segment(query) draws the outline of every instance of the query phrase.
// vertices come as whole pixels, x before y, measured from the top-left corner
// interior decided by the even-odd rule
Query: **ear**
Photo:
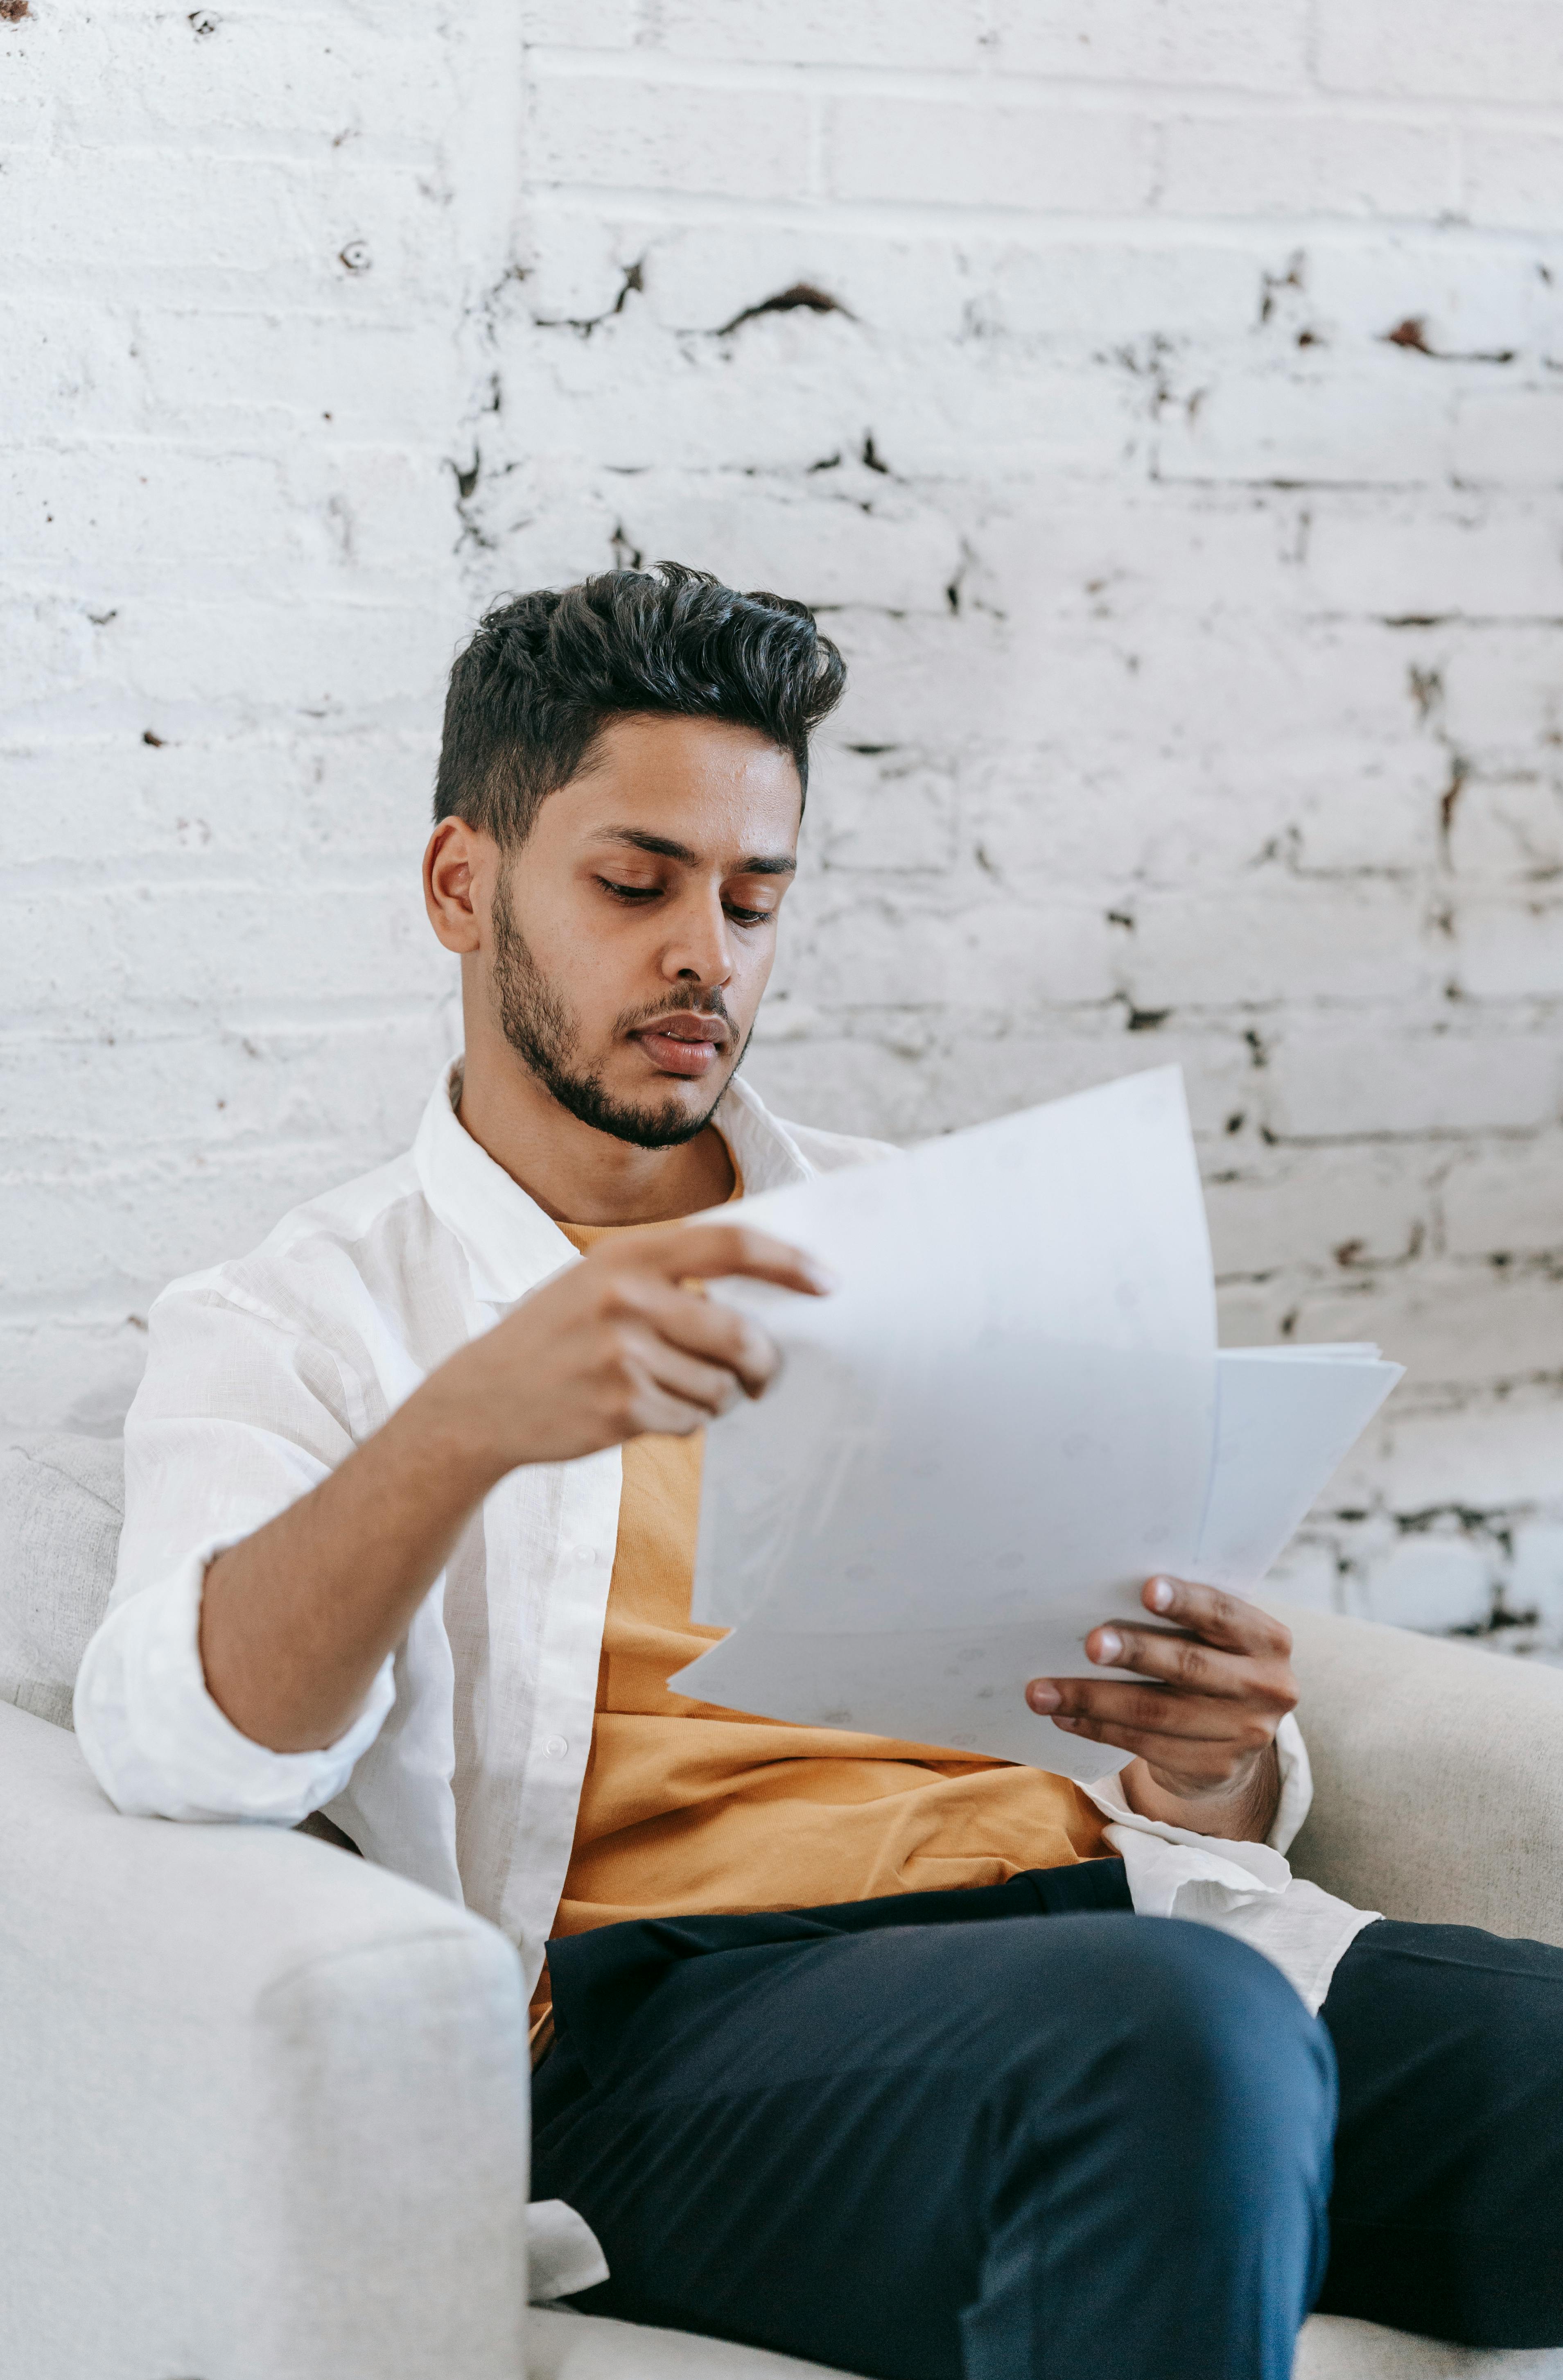
[[[499,851],[491,837],[457,818],[446,818],[435,826],[423,857],[423,882],[427,913],[437,937],[447,950],[464,955],[477,953],[487,941],[490,909],[498,871]]]

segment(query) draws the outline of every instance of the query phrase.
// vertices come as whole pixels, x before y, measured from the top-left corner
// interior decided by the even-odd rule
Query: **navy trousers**
[[[585,2309],[730,2338],[891,2380],[1290,2380],[1295,2334],[1312,2304],[1485,2345],[1563,2343],[1563,1952],[1453,1928],[1375,1924],[1346,1955],[1320,2022],[1259,1954],[1199,1925],[1133,1916],[1119,1862],[1100,1861],[975,1891],[917,1895],[785,1914],[626,1924],[550,1946],[558,2036],[534,2083],[534,2193],[576,2206],[602,2240],[612,2278],[574,2301]]]

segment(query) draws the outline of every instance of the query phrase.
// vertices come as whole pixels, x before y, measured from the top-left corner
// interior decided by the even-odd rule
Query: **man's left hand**
[[[1249,1602],[1200,1585],[1158,1577],[1148,1582],[1141,1597],[1147,1610],[1177,1632],[1115,1621],[1098,1627],[1084,1640],[1087,1657],[1101,1667],[1131,1670],[1154,1682],[1037,1678],[1025,1688],[1029,1706],[1068,1731],[1136,1754],[1121,1779],[1130,1806],[1145,1816],[1228,1840],[1264,1840],[1274,1819],[1279,1787],[1274,1737],[1280,1719],[1296,1706],[1299,1691],[1290,1664],[1290,1634],[1283,1625]]]

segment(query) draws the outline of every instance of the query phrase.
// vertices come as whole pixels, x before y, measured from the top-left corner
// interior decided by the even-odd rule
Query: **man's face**
[[[525,845],[502,864],[492,903],[491,1000],[508,1042],[563,1107],[595,1127],[643,1147],[666,1147],[692,1139],[709,1120],[743,1054],[774,960],[777,912],[794,868],[802,795],[794,761],[749,729],[681,718],[629,717],[610,723],[581,774],[545,798]]]

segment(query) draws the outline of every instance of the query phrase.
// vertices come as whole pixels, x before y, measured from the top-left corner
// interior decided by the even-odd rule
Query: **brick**
[[[1527,775],[1522,777],[1464,780],[1448,808],[1448,846],[1450,862],[1459,876],[1468,883],[1505,882],[1518,892],[1527,887],[1543,891],[1563,874],[1563,776]]]
[[[1307,84],[1306,13],[1301,0],[1278,0],[1259,10],[1239,0],[1202,0],[1198,7],[1101,7],[1087,0],[1054,0],[1041,7],[1033,0],[998,0],[993,18],[1001,65],[1007,72],[1073,79],[1099,78],[1157,85],[1167,83],[1243,89],[1301,89]]]
[[[1101,1002],[1114,991],[1111,934],[1096,906],[1058,901],[1044,910],[994,897],[950,911],[910,897],[900,902],[880,892],[870,901],[855,891],[848,902],[837,895],[803,938],[791,927],[785,979],[802,978],[810,1000],[831,1011],[902,1009],[930,1012],[937,1030],[939,1016],[966,1012],[1000,1019],[1031,1016],[1042,1003]]]
[[[122,430],[139,412],[141,379],[129,351],[134,338],[127,323],[115,322],[110,331],[103,307],[66,304],[43,297],[0,305],[0,345],[7,362],[0,379],[0,440],[14,456],[47,421],[55,437]]]
[[[954,858],[957,833],[956,771],[950,759],[919,752],[915,747],[863,753],[840,747],[818,751],[811,771],[810,796],[818,830],[809,833],[809,856],[830,870],[878,873],[948,871]]]
[[[4,679],[0,684],[0,716],[25,717],[30,710],[51,696],[71,696],[82,685],[91,667],[93,630],[84,606],[63,600],[10,598],[0,586],[0,648],[6,654]]]
[[[321,596],[306,604],[257,597],[202,602],[176,593],[173,597],[139,596],[113,624],[115,660],[169,736],[205,724],[210,707],[242,701],[262,713],[303,711],[327,717],[370,710],[426,723],[441,698],[460,616],[454,602],[437,612],[390,600],[370,605]]]
[[[1162,477],[1328,487],[1374,484],[1396,487],[1439,480],[1448,475],[1451,459],[1453,392],[1435,376],[1408,385],[1394,356],[1348,366],[1274,368],[1224,375],[1173,414],[1157,436],[1158,468]]]
[[[1206,1160],[1206,1198],[1218,1277],[1298,1275],[1304,1267],[1313,1274],[1354,1276],[1369,1267],[1405,1263],[1431,1241],[1434,1200],[1425,1156],[1391,1148],[1328,1149],[1296,1154],[1283,1166],[1226,1172],[1218,1146]]]
[[[842,200],[978,206],[1053,213],[1133,212],[1146,204],[1152,183],[1152,149],[1148,124],[1137,115],[1009,105],[859,96],[833,103],[826,114],[829,187]]]
[[[1319,0],[1316,39],[1319,79],[1326,89],[1356,93],[1447,99],[1460,103],[1510,100],[1533,104],[1563,100],[1563,46],[1558,42],[1557,12],[1550,0],[1487,0],[1479,11],[1461,6],[1459,0],[1378,0],[1368,9],[1351,0]]]
[[[74,1014],[69,1031],[12,1026],[0,1032],[0,1075],[18,1182],[67,1174],[72,1164],[104,1173],[118,1166],[141,1172],[165,1160],[228,1165],[230,1178],[253,1156],[285,1144],[297,1148],[316,1188],[347,1178],[410,1140],[442,1061],[452,1053],[449,1003],[408,998],[400,1009],[358,1015],[317,1000],[303,1022],[252,1015],[236,1023],[199,1016],[156,1022],[123,1011],[103,1033]]]
[[[1458,191],[1452,135],[1443,127],[1399,120],[1256,115],[1174,117],[1168,122],[1158,206],[1169,214],[1317,216],[1363,215],[1425,219],[1453,206]]]
[[[245,137],[297,135],[377,146],[401,155],[413,144],[434,145],[445,131],[454,100],[452,48],[432,31],[400,33],[361,18],[348,29],[309,13],[279,11],[253,15],[222,11],[212,35],[197,37],[186,12],[157,14],[142,23],[110,20],[96,75],[72,91],[72,134],[91,147],[124,140],[140,145],[176,137],[194,138],[202,149],[234,132]]]
[[[734,8],[725,0],[660,0],[657,19],[660,48],[674,55],[777,65],[892,67],[899,72],[971,69],[986,62],[987,53],[979,12],[955,7],[908,8],[902,0],[797,0],[786,9]]]
[[[924,349],[935,341],[958,339],[968,322],[975,269],[969,248],[954,249],[949,238],[898,224],[894,228],[864,228],[853,218],[832,213],[826,221],[771,225],[760,221],[647,225],[619,232],[619,254],[646,255],[644,309],[659,325],[676,332],[727,332],[740,356],[756,334],[791,322],[800,333],[828,329],[840,319],[799,307],[782,314],[748,311],[802,287],[832,301],[868,332],[905,337]],[[551,227],[562,218],[556,206],[543,218]]]
[[[1472,390],[1461,393],[1457,400],[1452,473],[1460,485],[1550,489],[1563,482],[1563,391],[1544,387],[1515,390]]]
[[[345,884],[296,889],[285,901],[267,887],[158,882],[63,895],[57,888],[11,893],[6,904],[7,942],[15,962],[6,1024],[47,1020],[66,995],[85,1017],[113,1022],[122,1006],[175,1018],[202,1008],[214,1015],[352,998],[368,986],[393,988],[397,999],[439,998],[450,968],[428,928],[417,880],[368,883],[356,875]]]
[[[712,484],[720,473],[785,473],[788,489],[815,464],[844,466],[829,483],[839,492],[844,480],[861,481],[864,499],[884,496],[886,481],[854,468],[878,410],[867,383],[878,376],[858,365],[862,336],[843,322],[782,316],[756,324],[734,356],[709,345],[693,353],[676,380],[661,373],[659,336],[644,321],[614,320],[585,340],[569,331],[555,334],[527,371],[525,414],[515,425],[529,456],[589,453],[604,473],[632,473],[678,486],[686,475]],[[772,418],[768,401],[779,377],[785,377],[793,398],[784,414]],[[622,397],[626,380],[646,384],[644,402],[626,409]],[[507,455],[503,446],[491,453],[501,468]]]
[[[1135,231],[1118,228],[1087,239],[1078,225],[1050,223],[1045,225],[1016,225],[1008,238],[962,242],[970,274],[969,303],[989,334],[1069,343],[1077,361],[1100,360],[1105,348],[1151,340],[1224,341],[1248,334],[1261,289],[1261,268],[1251,248],[1207,237],[1193,245],[1141,239]]]
[[[1376,1031],[1363,1026],[1329,1032],[1290,1030],[1278,1037],[1267,1072],[1268,1123],[1283,1137],[1313,1140],[1387,1134],[1454,1136],[1473,1131],[1532,1131],[1557,1121],[1563,1098],[1563,1060],[1553,1038],[1542,1033],[1409,1031],[1386,1019]]]
[[[1404,1537],[1385,1560],[1373,1566],[1363,1583],[1363,1616],[1388,1624],[1434,1631],[1467,1628],[1483,1621],[1491,1608],[1496,1566],[1491,1555],[1460,1539],[1420,1535]]]
[[[1286,293],[1303,312],[1303,324],[1336,346],[1355,341],[1375,346],[1404,323],[1415,323],[1429,353],[1401,346],[1392,351],[1405,379],[1440,370],[1463,374],[1475,358],[1474,382],[1488,386],[1493,369],[1481,360],[1527,350],[1544,336],[1557,300],[1536,271],[1536,258],[1452,229],[1440,237],[1365,229],[1349,237],[1310,239],[1291,251],[1301,258],[1302,290]]]
[[[214,592],[251,568],[257,555],[280,560],[288,538],[277,464],[272,459],[241,455],[198,454],[149,441],[95,441],[76,446],[18,454],[6,467],[12,530],[8,541],[10,565],[46,584],[116,589],[134,580],[155,552],[162,569],[187,572],[206,591]]]
[[[533,105],[529,168],[542,181],[617,188],[722,193],[733,198],[772,199],[803,194],[806,186],[810,117],[808,100],[791,93],[551,73],[538,86]]]
[[[683,552],[738,586],[781,588],[825,608],[859,603],[898,611],[948,612],[947,589],[961,566],[961,547],[956,528],[937,510],[892,491],[866,514],[855,501],[835,499],[827,493],[774,494],[734,474],[729,487],[672,484],[645,491],[632,480],[623,490],[621,518],[636,547],[648,556]]]
[[[1501,133],[1471,128],[1463,137],[1465,212],[1475,224],[1552,232],[1557,222],[1557,192],[1563,173],[1563,135],[1506,127]]]
[[[1563,1144],[1551,1137],[1476,1150],[1459,1158],[1449,1168],[1441,1191],[1445,1243],[1451,1254],[1476,1257],[1563,1256]]]
[[[1521,1390],[1506,1395],[1436,1411],[1418,1411],[1404,1402],[1404,1390],[1387,1407],[1383,1427],[1384,1444],[1376,1458],[1376,1481],[1393,1511],[1411,1515],[1437,1512],[1452,1500],[1469,1509],[1504,1511],[1555,1500],[1557,1490],[1557,1451],[1563,1403],[1555,1391]]]
[[[630,49],[637,38],[644,11],[640,0],[523,0],[518,13],[524,39],[529,43],[609,50]]]
[[[1448,638],[1438,657],[1443,718],[1455,747],[1494,768],[1553,766],[1563,734],[1563,682],[1557,666],[1557,632],[1555,625],[1518,626],[1507,624],[1469,630]],[[1456,812],[1457,837],[1462,822]]]
[[[311,256],[308,177],[286,163],[211,157],[203,161],[200,204],[194,201],[188,167],[177,152],[98,151],[91,178],[70,175],[56,158],[42,153],[11,163],[6,171],[8,235],[26,258],[30,273],[107,268],[120,277],[130,272],[160,279],[195,273],[273,277],[281,254],[297,266]]]
[[[1563,901],[1538,885],[1528,898],[1517,891],[1498,896],[1464,895],[1456,907],[1455,968],[1461,990],[1475,1000],[1549,999],[1563,995]]]
[[[1267,1609],[1278,1605],[1329,1614],[1340,1612],[1342,1602],[1337,1560],[1331,1548],[1300,1536],[1285,1549],[1265,1579],[1258,1597]]]
[[[202,440],[233,435],[236,423],[274,437],[293,430],[318,444],[377,439],[431,444],[442,454],[464,394],[454,354],[415,322],[336,318],[327,312],[291,312],[285,338],[279,338],[275,317],[234,308],[224,310],[216,337],[212,311],[152,308],[139,310],[133,335],[137,367],[147,389],[140,426],[165,431],[174,425]]]
[[[312,740],[297,735],[199,736],[150,748],[138,729],[90,738],[79,735],[14,746],[0,756],[12,800],[5,854],[10,890],[22,887],[28,867],[45,868],[59,859],[59,820],[67,815],[94,869],[141,868],[151,875],[189,865],[257,868],[285,882],[288,870],[316,866],[323,856],[385,873],[399,866],[415,874],[427,830],[437,744],[430,734],[401,735],[362,730]]]
[[[1260,1006],[1284,999],[1351,1001],[1408,999],[1425,990],[1435,961],[1425,941],[1420,901],[1399,888],[1358,883],[1348,888],[1278,887],[1259,892],[1240,887],[1193,899],[1160,896],[1140,902],[1123,965],[1135,1006],[1151,1011],[1184,1004]]]
[[[1435,1392],[1488,1391],[1503,1383],[1524,1384],[1557,1380],[1558,1332],[1563,1329],[1563,1281],[1539,1273],[1492,1270],[1484,1267],[1426,1265],[1369,1276],[1360,1293],[1303,1294],[1296,1303],[1298,1341],[1372,1340],[1407,1367],[1408,1386],[1420,1398]],[[1459,1500],[1452,1477],[1442,1501]]]
[[[16,1418],[12,1426],[28,1430],[63,1428],[104,1437],[117,1435],[146,1364],[144,1316],[138,1324],[124,1314],[100,1315],[88,1310],[40,1318],[0,1319],[0,1409]]]
[[[1542,1521],[1521,1525],[1513,1534],[1513,1566],[1507,1582],[1507,1603],[1511,1611],[1536,1611],[1554,1638],[1563,1624],[1563,1521]]]
[[[1508,618],[1563,616],[1563,551],[1549,521],[1530,509],[1506,509],[1474,504],[1456,513],[1385,505],[1374,514],[1337,505],[1317,509],[1313,519],[1306,574],[1315,601],[1330,611],[1402,618],[1448,614]]]

